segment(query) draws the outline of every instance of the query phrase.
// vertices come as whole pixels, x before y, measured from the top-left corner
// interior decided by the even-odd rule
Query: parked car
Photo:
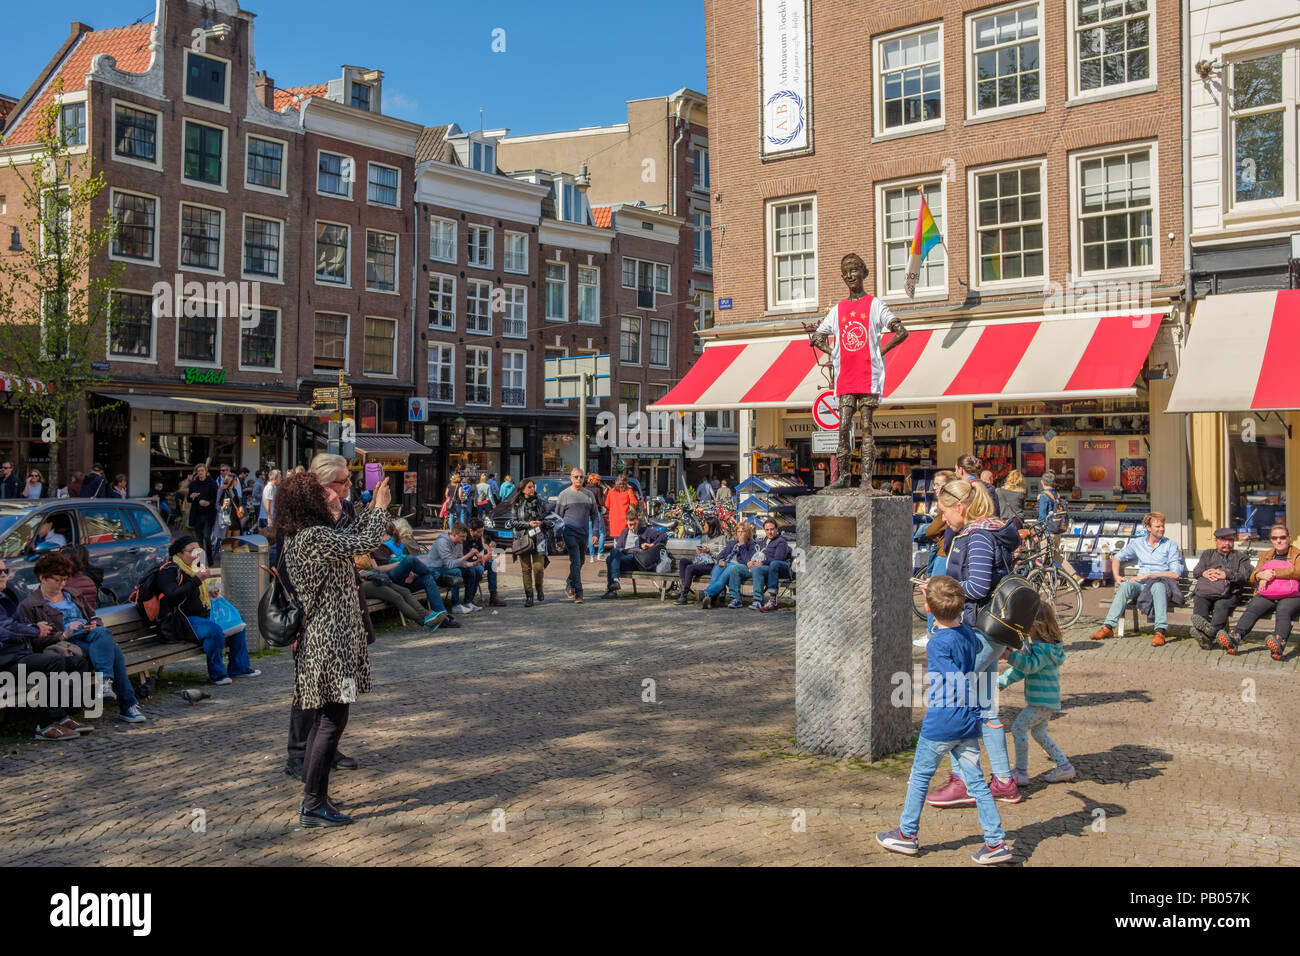
[[[38,554],[61,548],[58,544],[46,541],[32,549],[31,543],[40,526],[47,520],[53,523],[52,532],[62,536],[68,545],[85,545],[93,564],[104,571],[103,586],[123,602],[146,572],[166,560],[167,549],[174,538],[150,499],[42,499],[34,501],[19,500],[0,501],[0,553],[11,573],[9,583],[20,596],[35,587],[36,581],[32,567]]]
[[[513,537],[513,531],[509,525],[510,513],[516,496],[520,494],[523,486],[528,480],[535,483],[538,496],[549,502],[553,508],[560,493],[571,485],[568,475],[556,475],[545,477],[533,476],[520,480],[508,500],[497,503],[485,518],[485,537],[490,542],[501,541],[506,549]],[[628,482],[634,489],[639,501],[645,502],[641,486],[635,478],[629,477]],[[606,493],[613,488],[614,478],[602,478],[602,486]]]

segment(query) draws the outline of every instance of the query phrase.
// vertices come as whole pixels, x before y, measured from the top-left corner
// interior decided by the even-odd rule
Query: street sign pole
[[[588,458],[587,424],[586,413],[586,403],[588,384],[590,377],[589,372],[583,371],[581,374],[579,395],[578,399],[579,403],[578,407],[580,424],[580,468],[585,476],[587,472]]]

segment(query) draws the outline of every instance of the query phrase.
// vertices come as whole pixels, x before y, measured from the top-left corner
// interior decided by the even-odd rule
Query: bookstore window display
[[[1286,522],[1286,425],[1271,413],[1226,413],[1228,459],[1227,492],[1227,525],[1237,529],[1239,540],[1268,539],[1267,531],[1273,524]]]

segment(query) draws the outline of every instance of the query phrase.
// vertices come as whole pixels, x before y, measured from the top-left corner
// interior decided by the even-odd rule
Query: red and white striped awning
[[[49,390],[46,384],[36,379],[29,377],[23,377],[0,371],[0,392],[45,392]]]
[[[1131,395],[1164,314],[1155,312],[1123,315],[1072,315],[909,326],[908,340],[886,355],[884,403],[894,405],[1026,399],[1042,400]],[[805,335],[751,340],[740,343],[711,342],[681,381],[649,409],[672,411],[775,407],[809,408],[828,381]]]
[[[1182,356],[1166,412],[1300,410],[1300,378],[1296,373],[1296,360],[1300,353],[1300,290],[1238,293],[1210,296],[1198,302],[1192,314],[1189,339]]]

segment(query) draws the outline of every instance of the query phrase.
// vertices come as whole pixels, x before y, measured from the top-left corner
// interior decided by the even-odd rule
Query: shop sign
[[[379,463],[386,469],[407,468],[409,453],[403,452],[364,451],[364,458],[367,463]]]
[[[890,435],[934,435],[936,431],[936,415],[932,413],[897,416],[882,415],[878,413],[873,418],[873,429],[877,434]]]
[[[226,372],[224,368],[211,369],[203,368],[187,367],[182,370],[184,384],[189,385],[201,384],[210,385],[224,385],[226,381]]]
[[[719,311],[726,310],[731,310],[733,306],[733,301],[731,297],[726,297],[717,299],[717,308]]]

